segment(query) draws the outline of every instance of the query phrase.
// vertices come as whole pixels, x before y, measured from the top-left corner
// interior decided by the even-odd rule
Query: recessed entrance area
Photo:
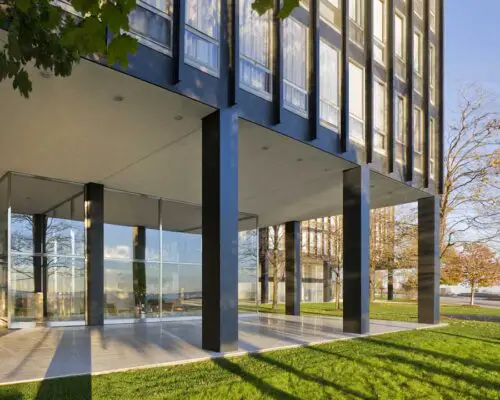
[[[91,222],[85,219],[84,185],[14,173],[8,173],[0,182],[0,250],[2,260],[0,274],[0,319],[10,328],[32,327],[38,324],[49,326],[85,325],[87,308],[86,228]],[[104,323],[127,323],[202,317],[202,279],[201,206],[111,189],[104,187],[104,254],[103,258],[104,276]],[[239,267],[238,302],[247,313],[257,309],[257,218],[249,214],[239,213]]]

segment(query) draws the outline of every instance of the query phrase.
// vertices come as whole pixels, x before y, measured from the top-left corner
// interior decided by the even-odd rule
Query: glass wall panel
[[[10,270],[9,307],[11,322],[21,322],[47,320],[83,320],[85,311],[84,258],[83,189],[80,185],[20,175],[12,173],[10,203],[11,207],[9,232],[11,239],[9,266]]]
[[[256,228],[247,230],[243,230],[239,232],[239,242],[238,261],[239,267],[238,290],[238,300],[240,312],[257,311],[257,288],[258,248],[258,232],[255,219],[243,221],[246,226],[250,223]],[[244,223],[240,223],[240,229],[246,229],[241,226]]]
[[[350,115],[349,132],[351,139],[364,144],[364,70],[352,62],[349,62],[349,111]]]
[[[122,319],[152,317],[159,317],[160,273],[159,200],[144,196],[110,190],[105,190],[104,210],[104,275],[105,297],[105,318],[112,319]]]
[[[8,234],[8,188],[9,176],[7,173],[0,181],[0,325],[5,325],[7,322],[8,314],[7,310],[8,302]]]
[[[338,105],[339,93],[339,87],[338,82],[339,78],[338,71],[338,51],[332,47],[323,40],[320,40],[320,115],[321,121],[332,127],[338,128],[338,115],[339,109]]]

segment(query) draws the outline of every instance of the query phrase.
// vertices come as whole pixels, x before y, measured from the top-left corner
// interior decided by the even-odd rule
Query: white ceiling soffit
[[[0,118],[2,129],[0,137],[0,174],[9,170],[77,182],[99,182],[112,188],[156,196],[193,204],[201,204],[201,119],[212,112],[212,108],[131,77],[87,61],[81,61],[70,78],[42,78],[37,71],[30,72],[34,82],[34,92],[29,100],[24,99],[5,81],[0,84]],[[290,221],[341,213],[342,209],[342,170],[351,168],[353,164],[304,144],[246,121],[240,120],[239,131],[239,209],[243,212],[259,216],[259,226]],[[371,196],[374,207],[412,201],[425,194],[384,176],[373,173]],[[200,226],[193,223],[200,219],[180,207],[170,212],[172,227],[181,228]],[[49,196],[59,191],[38,190],[34,185],[25,197],[36,198],[44,206],[59,202],[59,195],[53,199]],[[173,223],[177,216],[181,221]]]

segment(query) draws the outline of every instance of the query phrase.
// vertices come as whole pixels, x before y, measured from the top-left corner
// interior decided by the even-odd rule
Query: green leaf
[[[258,13],[259,15],[263,15],[266,11],[274,9],[273,8],[273,0],[255,0],[252,5],[252,9]]]
[[[107,58],[108,64],[112,65],[116,63],[120,64],[122,68],[128,68],[128,54],[137,52],[137,40],[126,34],[122,34],[112,39],[108,47]]]
[[[289,16],[295,8],[299,6],[299,0],[284,0],[284,3],[278,15],[279,18],[283,19]]]
[[[17,73],[14,78],[13,83],[13,88],[19,90],[22,95],[26,98],[29,98],[29,95],[32,90],[32,84],[31,80],[30,80],[27,72],[23,69],[22,69],[17,72]]]
[[[27,13],[31,5],[31,0],[16,0],[15,3],[17,9],[24,13]]]

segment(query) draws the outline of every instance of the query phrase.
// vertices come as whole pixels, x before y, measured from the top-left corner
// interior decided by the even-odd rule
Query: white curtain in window
[[[385,118],[386,114],[385,95],[385,89],[384,85],[377,81],[376,80],[374,87],[374,103],[375,101],[374,107],[375,111],[374,116],[374,123],[375,129],[381,132],[385,132]]]
[[[396,130],[396,140],[402,143],[405,143],[405,138],[404,134],[405,126],[405,111],[404,100],[403,98],[398,96],[397,99],[397,107]]]
[[[399,15],[395,15],[395,54],[401,58],[404,59],[404,24],[403,19]]]
[[[270,69],[270,56],[269,52],[270,32],[270,14],[268,12],[260,17],[251,7],[253,0],[240,0],[240,52],[244,55],[256,62]]]
[[[323,41],[320,41],[320,100],[321,98],[320,115],[321,119],[335,126],[338,126],[338,100],[339,96],[338,87],[338,51],[327,44]]]
[[[421,153],[422,151],[422,112],[419,108],[415,108],[414,113],[414,145],[415,151]]]
[[[375,0],[374,3],[373,27],[373,34],[379,41],[384,42],[384,4],[383,0]]]
[[[422,54],[421,50],[422,46],[421,41],[421,35],[418,33],[414,33],[413,63],[415,72],[419,73],[420,75],[421,71],[421,54]]]
[[[192,27],[212,38],[218,40],[219,38],[219,0],[186,0],[186,23]]]
[[[363,84],[363,69],[352,63],[349,63],[349,110],[350,114],[363,121],[363,105],[364,101]]]
[[[307,27],[290,17],[283,20],[283,54],[284,66],[283,71],[285,80],[293,85],[285,85],[284,92],[285,102],[298,109],[307,110]]]

